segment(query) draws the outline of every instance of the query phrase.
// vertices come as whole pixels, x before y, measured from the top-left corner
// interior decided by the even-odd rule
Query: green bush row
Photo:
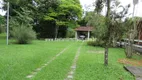
[[[93,41],[87,41],[87,45],[92,46],[98,46],[103,47],[103,41],[100,41],[97,40]]]

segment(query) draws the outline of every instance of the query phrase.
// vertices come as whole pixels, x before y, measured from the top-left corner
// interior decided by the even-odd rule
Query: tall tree
[[[82,14],[82,10],[79,0],[71,0],[65,1],[67,0],[61,0],[61,2],[58,8],[53,10],[54,9],[50,9],[48,14],[44,16],[46,17],[44,18],[46,21],[50,21],[55,22],[56,27],[55,28],[55,38],[57,38],[58,33],[58,29],[61,27],[65,27],[69,28],[67,27],[73,28],[77,26],[78,25],[73,25],[72,27],[72,24],[77,24],[76,21],[81,18]]]
[[[98,14],[100,14],[104,6],[104,0],[96,0],[95,4],[94,2],[95,10],[97,13]]]
[[[23,23],[28,24],[31,26],[33,26],[35,31],[40,35],[45,38],[46,37],[57,37],[59,29],[64,26],[64,27],[66,27],[61,29],[65,29],[65,33],[68,29],[66,28],[70,27],[71,28],[75,28],[77,26],[77,22],[76,21],[80,19],[82,16],[82,9],[79,0],[45,0],[11,0],[4,0],[4,2],[10,2],[10,19],[12,19],[10,23],[13,24],[14,27],[16,25],[13,23],[17,22],[23,24]],[[4,6],[3,9],[6,9],[6,6]]]
[[[103,43],[103,47],[105,48],[104,63],[106,65],[108,65],[108,48],[112,46],[114,41],[115,40],[119,40],[123,34],[124,28],[122,27],[125,27],[121,25],[123,24],[122,17],[123,19],[126,15],[129,7],[129,5],[125,7],[121,6],[118,4],[119,2],[108,0],[106,0],[106,2],[107,12],[105,17],[100,14],[99,12],[95,12],[95,11],[99,11],[95,9],[94,13],[92,15],[92,19],[90,19],[88,23],[90,26],[90,24],[95,27],[96,31],[95,32],[97,39],[97,41],[100,41],[98,42],[102,41]],[[122,8],[122,11],[115,11],[119,8]],[[111,5],[112,2],[115,5]]]

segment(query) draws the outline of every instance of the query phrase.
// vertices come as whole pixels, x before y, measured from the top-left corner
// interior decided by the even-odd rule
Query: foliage
[[[82,17],[82,19],[77,21],[77,23],[81,26],[86,26],[87,22],[84,17],[83,19]]]
[[[74,38],[75,37],[75,33],[74,29],[68,28],[66,37],[69,38]]]
[[[5,28],[4,27],[0,25],[0,33],[1,33],[5,32]]]
[[[32,40],[36,38],[36,34],[32,29],[31,27],[27,27],[27,26],[23,24],[21,25],[20,25],[13,27],[11,33],[13,37],[17,42],[17,43],[22,44],[26,44],[30,42]]]
[[[44,16],[44,20],[49,21],[55,22],[56,26],[56,32],[57,30],[56,35],[57,37],[58,33],[57,35],[58,31],[58,29],[57,31],[58,27],[62,26],[60,27],[65,27],[74,29],[77,25],[76,21],[80,19],[82,15],[82,11],[81,6],[79,0],[67,0],[69,1],[65,0],[61,0],[61,1],[58,7],[55,9],[50,8],[47,15]]]
[[[87,24],[87,25],[92,26],[96,29],[93,31],[94,35],[97,39],[102,40],[102,39],[105,34],[106,27],[105,22],[105,17],[99,14],[94,13],[91,15],[93,16],[88,19],[89,20]]]
[[[102,10],[104,6],[104,0],[96,0],[94,4],[95,8],[95,10],[98,14],[101,13]]]
[[[103,47],[104,42],[102,41],[94,40],[96,41],[87,41],[87,45],[92,46],[98,46]]]
[[[33,15],[34,11],[33,7],[32,0],[20,1],[22,0],[4,0],[4,2],[9,2],[10,8],[10,19],[13,18],[16,20],[18,20],[16,21],[20,23],[33,24]],[[7,5],[7,4],[5,4],[3,8],[5,11],[7,8],[6,9]]]
[[[4,17],[0,15],[0,33],[6,32],[5,31],[5,27],[4,29],[5,25],[5,21]]]
[[[84,18],[86,22],[91,22],[88,20],[92,20],[93,18],[92,19],[94,12],[92,11],[88,12],[87,11]]]
[[[10,2],[10,23],[12,27],[16,21],[17,22],[20,24],[26,24],[30,26],[32,25],[35,31],[42,36],[46,37],[50,35],[58,35],[58,27],[67,27],[65,28],[71,27],[72,29],[77,26],[77,22],[76,21],[80,19],[82,16],[82,9],[79,0],[46,0],[23,0],[25,1],[19,0],[4,0],[4,2]],[[3,9],[6,10],[6,3]],[[70,24],[75,24],[74,26],[70,26]],[[64,29],[66,30],[68,29]],[[63,31],[65,32],[67,31]],[[53,36],[52,37],[53,39]]]
[[[88,25],[94,26],[96,29],[94,30],[96,30],[95,34],[97,35],[95,35],[98,41],[103,41],[104,45],[103,43],[103,47],[105,47],[105,65],[109,64],[108,63],[108,48],[112,46],[112,45],[116,46],[115,45],[114,43],[119,40],[121,40],[123,35],[124,35],[125,31],[125,29],[123,25],[122,27],[123,22],[122,19],[126,17],[128,10],[130,6],[131,5],[128,5],[125,7],[122,6],[118,0],[108,0],[104,1],[100,0],[98,1],[95,2],[96,5],[94,6],[97,6],[94,12],[92,13],[91,14],[92,18],[90,19],[88,19]],[[103,7],[103,5],[105,5],[106,3],[107,11],[106,15],[105,17],[100,14],[101,11]],[[119,9],[122,8],[122,10],[120,11],[116,11]],[[100,5],[97,3],[101,3]]]
[[[99,13],[97,9],[96,11],[96,8],[94,12],[89,12],[86,16],[86,20],[88,21],[87,25],[94,26],[95,28],[94,34],[97,39],[99,40],[103,40],[105,42],[104,45],[105,47],[106,43],[110,44],[107,46],[111,46],[113,42],[113,41],[117,41],[122,39],[123,35],[127,34],[126,33],[126,29],[127,31],[129,27],[127,26],[126,28],[124,24],[126,23],[122,21],[122,18],[126,17],[127,12],[129,7],[129,5],[125,7],[124,7],[119,3],[121,2],[115,1],[110,2],[114,4],[110,7],[109,18],[108,20],[108,17],[105,17],[100,14],[100,10]],[[122,8],[122,11],[116,11],[121,8]],[[107,20],[107,24],[106,22]]]
[[[61,0],[60,4],[57,8],[53,10],[51,7],[48,12],[50,12],[46,15],[45,16],[45,20],[53,20],[59,22],[57,21],[61,21],[64,22],[73,20],[80,19],[82,15],[82,11],[81,6],[79,2],[76,2],[78,3],[75,2],[79,0],[71,0],[65,1],[67,0]]]
[[[139,21],[140,20],[142,19],[139,17],[134,17],[133,19],[131,18],[127,18],[124,24],[127,28],[130,28],[125,31],[128,33],[125,34],[125,38],[129,39],[125,42],[128,43],[125,47],[125,53],[127,58],[132,58],[133,54],[136,53],[134,49],[133,51],[133,44],[134,44],[133,40],[136,38],[138,38],[138,36],[134,34],[138,34],[138,30],[136,30],[134,30],[134,24],[136,24],[137,29],[138,29],[137,24]],[[130,27],[127,27],[128,26]]]

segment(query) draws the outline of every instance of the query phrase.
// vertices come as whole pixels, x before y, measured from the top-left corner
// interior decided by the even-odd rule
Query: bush
[[[0,33],[1,33],[5,32],[5,28],[1,25],[0,26]]]
[[[13,38],[17,41],[18,44],[26,44],[30,42],[34,39],[36,39],[36,34],[32,29],[31,27],[27,27],[27,26],[22,25],[18,27],[15,27],[13,28],[11,33]]]
[[[87,45],[92,46],[98,46],[103,47],[103,41],[99,41],[95,40],[97,41],[89,41],[88,40]]]
[[[74,30],[69,28],[67,31],[67,33],[66,37],[69,38],[74,38],[75,36],[75,31]]]
[[[95,44],[95,41],[87,41],[87,45],[92,46],[96,45]]]

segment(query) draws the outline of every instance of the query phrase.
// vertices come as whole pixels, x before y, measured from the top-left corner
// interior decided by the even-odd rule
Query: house
[[[77,39],[86,39],[87,38],[89,40],[91,32],[92,32],[94,28],[89,26],[81,26],[75,29],[76,32],[75,35],[76,40]]]
[[[141,40],[142,40],[142,20],[140,20],[137,25],[138,35],[138,39]]]

